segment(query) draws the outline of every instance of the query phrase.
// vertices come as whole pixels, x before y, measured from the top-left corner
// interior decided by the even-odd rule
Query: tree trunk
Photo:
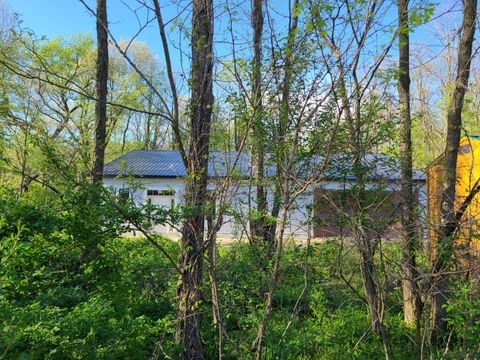
[[[363,285],[365,292],[373,330],[381,335],[386,357],[388,360],[389,354],[384,327],[382,322],[381,309],[383,305],[380,297],[378,293],[378,288],[376,279],[375,256],[375,247],[373,234],[367,234],[365,228],[361,222],[353,221],[351,225],[353,231],[355,244],[358,248],[360,256],[360,267]],[[363,171],[363,166],[361,161],[365,154],[365,150],[362,146],[359,134],[361,130],[355,123],[359,124],[359,103],[357,100],[357,105],[355,119],[351,107],[351,102],[347,92],[345,80],[346,75],[342,60],[338,48],[333,49],[337,59],[339,71],[338,93],[341,103],[341,111],[345,113],[347,124],[352,142],[351,146],[353,159],[353,172],[355,176],[356,196],[356,200],[360,206],[356,211],[360,212],[365,211],[363,204],[364,200],[365,186],[365,181]],[[358,90],[355,95],[358,96]]]
[[[285,166],[285,160],[288,156],[286,143],[287,129],[290,116],[290,100],[291,86],[294,57],[295,36],[298,28],[299,6],[299,0],[294,0],[293,4],[290,10],[289,29],[287,42],[285,50],[285,54],[284,75],[281,92],[281,96],[279,114],[279,121],[277,129],[277,141],[276,162],[276,169],[271,216],[276,219],[278,218],[281,206],[281,198],[284,179],[283,175],[280,170]],[[268,250],[269,256],[274,253],[276,245],[276,236],[278,220],[274,220],[270,225],[266,227],[265,234],[265,241],[268,245]]]
[[[415,246],[417,233],[415,223],[415,198],[412,181],[412,152],[410,98],[409,46],[408,0],[398,0],[397,5],[398,9],[399,29],[399,73],[398,82],[399,104],[400,126],[400,144],[401,190],[402,195],[401,204],[401,234],[403,245],[403,258],[402,262],[403,274],[403,287],[404,321],[408,324],[415,324],[419,325],[422,305],[418,287],[416,280],[418,273],[416,265]]]
[[[268,322],[272,313],[273,307],[273,297],[280,279],[281,265],[281,260],[283,252],[283,244],[275,250],[272,273],[269,286],[269,290],[265,293],[264,310],[263,316],[254,342],[252,345],[252,350],[255,350],[255,360],[261,360],[264,344],[264,339],[267,329]],[[279,234],[279,239],[283,239],[288,210],[284,207],[280,215]],[[286,190],[283,194],[287,199],[288,195],[289,188],[287,183]]]
[[[97,0],[96,22],[97,38],[96,80],[95,127],[94,152],[93,157],[92,184],[98,184],[102,182],[103,176],[106,141],[106,125],[107,115],[106,111],[107,91],[108,69],[108,36],[107,9],[106,0]],[[80,264],[84,264],[93,260],[98,257],[98,247],[95,242],[91,245],[86,246],[80,260]],[[92,203],[98,203],[98,194],[92,193]],[[95,269],[92,274],[96,276]]]
[[[256,196],[256,208],[258,218],[251,220],[250,226],[253,239],[264,238],[265,223],[265,219],[267,208],[264,181],[264,162],[265,156],[263,122],[263,118],[262,113],[263,109],[262,102],[261,77],[262,55],[262,36],[264,23],[262,6],[264,0],[253,0],[252,18],[254,55],[253,62],[252,91],[252,101],[253,115],[252,132],[254,143],[253,153],[256,160],[255,174]]]
[[[371,318],[372,330],[380,335],[384,349],[385,356],[386,360],[390,359],[390,353],[388,347],[387,337],[385,329],[383,325],[383,304],[378,293],[378,286],[375,277],[376,273],[374,255],[375,251],[373,248],[372,240],[367,237],[365,233],[358,231],[356,238],[362,242],[359,247],[361,258],[361,262],[360,266],[365,293]]]
[[[184,220],[182,232],[180,266],[182,274],[177,289],[177,309],[178,313],[177,338],[184,346],[184,359],[204,359],[200,330],[201,321],[200,304],[202,297],[201,288],[203,277],[204,236],[205,228],[205,204],[207,197],[207,175],[209,148],[209,139],[212,115],[213,97],[212,83],[213,63],[213,0],[193,0],[191,49],[192,53],[191,74],[191,104],[190,142],[187,165],[187,179],[185,198],[185,204],[191,211],[192,215]]]
[[[21,159],[21,181],[19,191],[19,195],[20,197],[23,193],[28,192],[28,187],[29,181],[28,183],[27,169],[28,147],[28,141],[30,129],[28,125],[24,127],[24,135],[22,152]]]
[[[452,258],[452,253],[454,246],[454,235],[457,225],[455,210],[455,194],[457,157],[459,146],[462,122],[461,114],[469,77],[477,11],[477,0],[464,0],[462,28],[458,51],[457,70],[455,87],[447,114],[447,130],[445,154],[445,189],[442,196],[441,207],[442,218],[434,268],[434,283],[432,297],[432,324],[435,329],[440,329],[445,325],[443,320],[445,313],[444,306],[448,300],[449,292],[448,279],[445,273],[449,268]]]
[[[102,181],[104,164],[106,137],[106,121],[107,115],[106,111],[107,91],[108,67],[108,34],[107,11],[106,0],[97,0],[96,28],[97,32],[97,50],[96,73],[96,93],[95,116],[95,134],[94,157],[92,176],[92,181],[94,184]]]
[[[218,285],[216,271],[216,236],[219,226],[217,225],[222,223],[221,218],[218,224],[214,221],[214,215],[210,213],[207,216],[207,247],[208,271],[211,287],[211,300],[214,324],[218,332],[218,359],[221,360],[223,357],[223,336],[225,332],[221,318],[219,295],[218,294]],[[209,201],[215,202],[216,200],[213,196]]]

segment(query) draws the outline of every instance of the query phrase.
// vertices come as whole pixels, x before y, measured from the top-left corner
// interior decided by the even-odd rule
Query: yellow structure
[[[456,194],[455,203],[455,210],[457,211],[466,198],[474,188],[480,176],[480,136],[466,136],[461,138],[459,151],[457,161],[457,181],[455,190]],[[445,171],[444,162],[444,154],[434,161],[427,170],[427,188],[429,231],[430,244],[434,247],[438,239],[441,220],[441,200],[444,188]],[[465,249],[471,249],[473,254],[480,255],[480,191],[475,196],[466,210],[460,222],[459,233],[457,245],[463,245]]]

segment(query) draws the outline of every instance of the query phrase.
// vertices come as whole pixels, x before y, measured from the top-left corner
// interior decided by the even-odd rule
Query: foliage
[[[277,359],[312,359],[352,358],[361,359],[382,358],[383,350],[379,338],[370,333],[367,308],[345,283],[340,276],[339,259],[342,258],[342,270],[355,288],[361,289],[361,280],[357,271],[357,260],[347,248],[344,254],[340,254],[339,241],[333,240],[325,243],[312,245],[310,249],[299,247],[289,247],[283,260],[281,284],[274,296],[275,313],[265,340],[266,358]],[[231,341],[227,342],[225,352],[228,358],[250,358],[250,346],[254,338],[256,326],[261,318],[263,299],[262,294],[267,290],[270,263],[258,248],[243,244],[238,244],[228,248],[221,248],[218,261],[218,269],[221,297],[223,320]],[[389,315],[386,326],[393,342],[392,346],[399,359],[415,358],[415,349],[411,339],[413,329],[403,326],[401,306],[397,306],[397,312]],[[308,291],[303,292],[305,265],[307,268]],[[215,357],[217,349],[208,342],[209,357]],[[215,337],[210,322],[205,328],[207,336]],[[400,296],[393,300],[400,301]]]
[[[474,354],[480,354],[480,346],[478,340],[478,334],[480,334],[480,289],[478,280],[458,282],[454,288],[453,296],[449,300],[446,306],[447,316],[446,320],[452,331],[455,335],[454,341],[456,344],[453,356],[460,358],[465,358],[469,355]]]
[[[162,258],[142,239],[122,239],[106,229],[122,229],[114,225],[115,217],[100,204],[97,213],[91,201],[85,201],[81,196],[91,196],[91,188],[88,192],[78,189],[75,195],[67,195],[57,203],[44,208],[27,200],[2,199],[0,203],[1,213],[0,229],[2,264],[0,270],[1,287],[0,298],[0,314],[2,319],[0,351],[8,358],[54,359],[67,358],[83,359],[88,358],[133,358],[143,359],[152,353],[160,333],[170,338],[173,309],[171,302],[173,273],[170,265]],[[82,249],[94,239],[100,247],[102,255],[86,266],[81,265]],[[177,252],[176,245],[166,244],[172,253]]]
[[[2,264],[0,268],[1,291],[0,296],[1,337],[0,350],[5,358],[45,359],[146,358],[155,354],[161,358],[166,354],[174,358],[178,356],[180,350],[173,341],[175,310],[173,302],[178,274],[164,256],[145,239],[121,237],[112,229],[121,229],[121,224],[113,212],[108,212],[101,201],[97,211],[85,196],[93,190],[78,188],[49,203],[41,196],[16,199],[3,194],[0,203],[1,215],[0,228]],[[343,358],[368,359],[382,357],[383,351],[380,339],[371,333],[367,308],[359,296],[363,292],[357,257],[349,245],[335,239],[308,247],[289,246],[282,260],[282,280],[274,296],[274,311],[265,341],[265,357],[273,359],[320,359]],[[250,347],[262,314],[263,294],[267,291],[272,263],[258,246],[240,243],[218,249],[217,269],[222,320],[229,338],[224,345],[225,358],[251,359]],[[448,306],[448,322],[455,331],[455,351],[464,355],[476,350],[478,329],[478,287],[463,285],[455,293]],[[385,323],[392,351],[400,359],[415,359],[414,329],[403,324],[402,317],[401,290],[398,286],[401,274],[393,261],[382,270],[393,286],[386,304],[390,310],[386,315]],[[218,350],[208,291],[204,291],[205,298],[200,307],[204,315],[205,350],[207,358],[216,358]],[[92,264],[81,265],[82,247],[91,244],[91,238],[98,242],[101,254]],[[388,259],[400,259],[402,250],[394,243],[384,245],[383,252]],[[178,256],[178,244],[172,241],[156,238],[173,258]]]
[[[237,4],[215,14],[215,98],[208,150],[243,150],[265,154],[265,173],[275,172],[273,190],[262,175],[248,186],[266,185],[268,214],[249,203],[249,209],[241,215],[229,201],[218,208],[214,201],[196,206],[178,205],[170,209],[117,201],[114,195],[89,183],[94,137],[95,43],[90,35],[77,34],[69,38],[41,38],[14,21],[0,25],[0,358],[14,359],[179,358],[181,351],[173,336],[177,315],[175,305],[179,275],[171,260],[180,258],[179,243],[153,234],[147,238],[130,238],[133,223],[150,233],[157,224],[179,225],[205,212],[209,216],[223,213],[245,228],[254,221],[274,229],[282,206],[308,182],[320,188],[328,177],[316,159],[326,159],[327,172],[332,158],[338,159],[347,154],[360,157],[371,152],[396,154],[399,141],[395,85],[398,79],[397,64],[388,56],[397,34],[389,3],[358,0],[350,3],[326,0],[298,1],[288,6],[288,15],[264,5],[265,24],[261,41],[261,104],[253,104],[251,90],[254,69],[247,27],[249,9]],[[252,345],[265,312],[265,298],[272,287],[273,308],[263,340],[263,357],[271,359],[367,359],[384,357],[381,337],[372,332],[364,282],[360,269],[362,250],[348,238],[328,240],[305,247],[290,244],[276,253],[280,262],[276,284],[272,281],[275,263],[258,241],[217,247],[215,274],[217,279],[220,313],[225,330],[223,358],[252,359]],[[108,88],[107,161],[134,149],[175,149],[171,121],[175,105],[162,64],[167,52],[158,57],[144,42],[111,39]],[[384,242],[380,235],[395,217],[378,219],[389,201],[384,182],[367,187],[373,169],[358,162],[354,167],[355,184],[341,194],[336,204],[344,205],[335,219],[338,224],[370,236],[363,239],[372,250],[367,261],[374,265],[373,283],[377,286],[390,353],[398,359],[417,358],[416,331],[402,321],[402,248],[394,241]],[[448,38],[449,58],[415,59],[412,93],[414,162],[423,168],[444,150],[445,110],[450,106],[454,85],[455,58],[452,51],[457,40]],[[446,342],[425,350],[425,358],[462,358],[479,356],[479,284],[470,280],[457,283],[446,307],[449,332],[441,334]],[[182,41],[196,34],[186,23],[188,11],[165,21],[177,41],[171,43],[170,51],[178,50],[179,64],[173,66],[174,80],[178,87],[178,137],[188,144],[188,133],[196,126],[187,120],[191,114],[188,56],[183,55]],[[218,357],[219,337],[213,314],[209,275],[205,266],[198,309],[204,317],[201,331],[206,358]],[[473,134],[478,127],[479,101],[475,87],[467,92],[462,114],[464,131]],[[422,1],[410,3],[410,31],[438,18],[431,2]],[[246,183],[242,170],[228,178],[225,184]],[[130,176],[130,191],[143,182]],[[133,9],[140,24],[141,7]],[[419,330],[428,335],[427,321]],[[190,173],[189,181],[205,173]],[[149,9],[147,24],[155,20]],[[437,86],[441,95],[428,93]],[[313,226],[327,219],[315,218]],[[351,167],[343,177],[351,179]],[[93,248],[95,256],[86,256]]]

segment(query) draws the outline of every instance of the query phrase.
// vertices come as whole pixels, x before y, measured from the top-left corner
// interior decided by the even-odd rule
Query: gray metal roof
[[[185,169],[180,155],[178,151],[135,150],[129,152],[110,162],[104,166],[104,177],[112,177],[129,174],[142,177],[180,177],[185,176]]]
[[[105,165],[104,172],[104,177],[115,177],[121,175],[131,175],[141,177],[182,177],[186,175],[186,171],[179,151],[159,150],[134,150],[125,154]],[[232,174],[243,176],[249,176],[251,171],[250,162],[250,155],[246,153],[226,152],[221,152],[215,151],[210,153],[209,162],[208,175],[212,177],[223,177],[227,175],[227,171],[230,170]]]
[[[114,177],[124,175],[131,175],[137,177],[169,178],[174,177],[182,177],[187,174],[179,152],[166,150],[134,150],[125,154],[105,165],[104,172],[104,177]],[[250,177],[252,173],[252,165],[253,161],[251,155],[247,153],[226,152],[212,151],[209,157],[208,177],[225,177],[228,171],[237,176]],[[399,164],[398,160],[390,156],[382,154],[366,154],[362,162],[368,178],[372,179],[376,178],[391,181],[398,181],[400,177]],[[324,174],[328,179],[349,180],[355,180],[352,170],[352,158],[344,154],[338,154],[331,159],[329,166]],[[413,177],[414,181],[425,181],[426,177],[423,171],[414,170]],[[267,176],[275,174],[275,167],[266,160]],[[301,161],[296,173],[307,175],[306,170],[309,166],[303,166]],[[323,162],[321,156],[309,160],[310,165],[315,163],[319,165]]]
[[[362,160],[362,166],[366,177],[372,179],[381,179],[393,181],[397,181],[400,180],[400,165],[399,160],[389,155],[376,153],[367,153]],[[353,164],[353,160],[350,156],[343,154],[338,154],[332,158],[331,165],[326,172],[327,176],[335,179],[356,180],[352,170]],[[413,170],[412,177],[414,181],[426,181],[426,175],[423,171]]]

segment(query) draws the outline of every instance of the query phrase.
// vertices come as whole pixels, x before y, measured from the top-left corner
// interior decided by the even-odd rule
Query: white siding
[[[250,186],[247,182],[235,184],[228,189],[225,202],[228,208],[227,214],[223,218],[223,224],[218,233],[218,238],[234,238],[238,239],[247,237],[245,233],[249,229],[248,218],[249,207],[255,208],[255,199],[256,191],[255,186]],[[135,184],[133,187],[126,179],[120,179],[104,178],[104,185],[117,190],[127,188],[131,189],[135,186],[136,190],[131,191],[132,198],[136,204],[141,204],[146,202],[148,198],[147,194],[147,190],[166,190],[171,189],[175,190],[175,203],[180,204],[183,202],[184,184],[181,179],[171,178],[150,178],[134,179]],[[307,236],[307,227],[305,223],[307,206],[312,203],[312,198],[311,194],[306,194],[292,207],[286,228],[286,236],[292,235],[303,238]],[[176,237],[180,234],[167,226],[158,226],[154,230],[163,235]],[[214,190],[216,185],[213,181],[208,186],[208,190]],[[268,200],[270,209],[272,204],[272,199],[269,195]]]
[[[236,183],[228,188],[225,203],[230,210],[230,214],[226,214],[223,219],[223,224],[218,233],[218,238],[229,238],[244,239],[249,228],[248,219],[249,208],[255,209],[256,188],[246,181]],[[313,192],[312,187],[296,199],[289,212],[286,227],[285,236],[305,240],[310,230],[307,223],[307,211],[313,200]],[[147,199],[147,189],[156,190],[175,190],[175,204],[183,203],[184,184],[180,178],[143,178],[135,180],[138,189],[132,192],[132,198],[136,204],[146,203]],[[132,188],[125,179],[104,178],[104,184],[115,189]],[[341,182],[330,181],[313,187],[329,190],[339,190],[350,187]],[[167,226],[160,226],[155,229],[158,233],[168,236],[178,237],[179,233]],[[422,211],[426,208],[426,196],[425,185],[421,184],[419,188],[419,198]],[[391,191],[400,191],[399,183],[388,183],[387,189]],[[270,210],[272,205],[272,191],[268,191],[267,203]],[[214,190],[217,185],[213,182],[209,182],[208,190]],[[379,184],[372,184],[366,188],[375,188]],[[168,206],[168,202],[163,203]]]

